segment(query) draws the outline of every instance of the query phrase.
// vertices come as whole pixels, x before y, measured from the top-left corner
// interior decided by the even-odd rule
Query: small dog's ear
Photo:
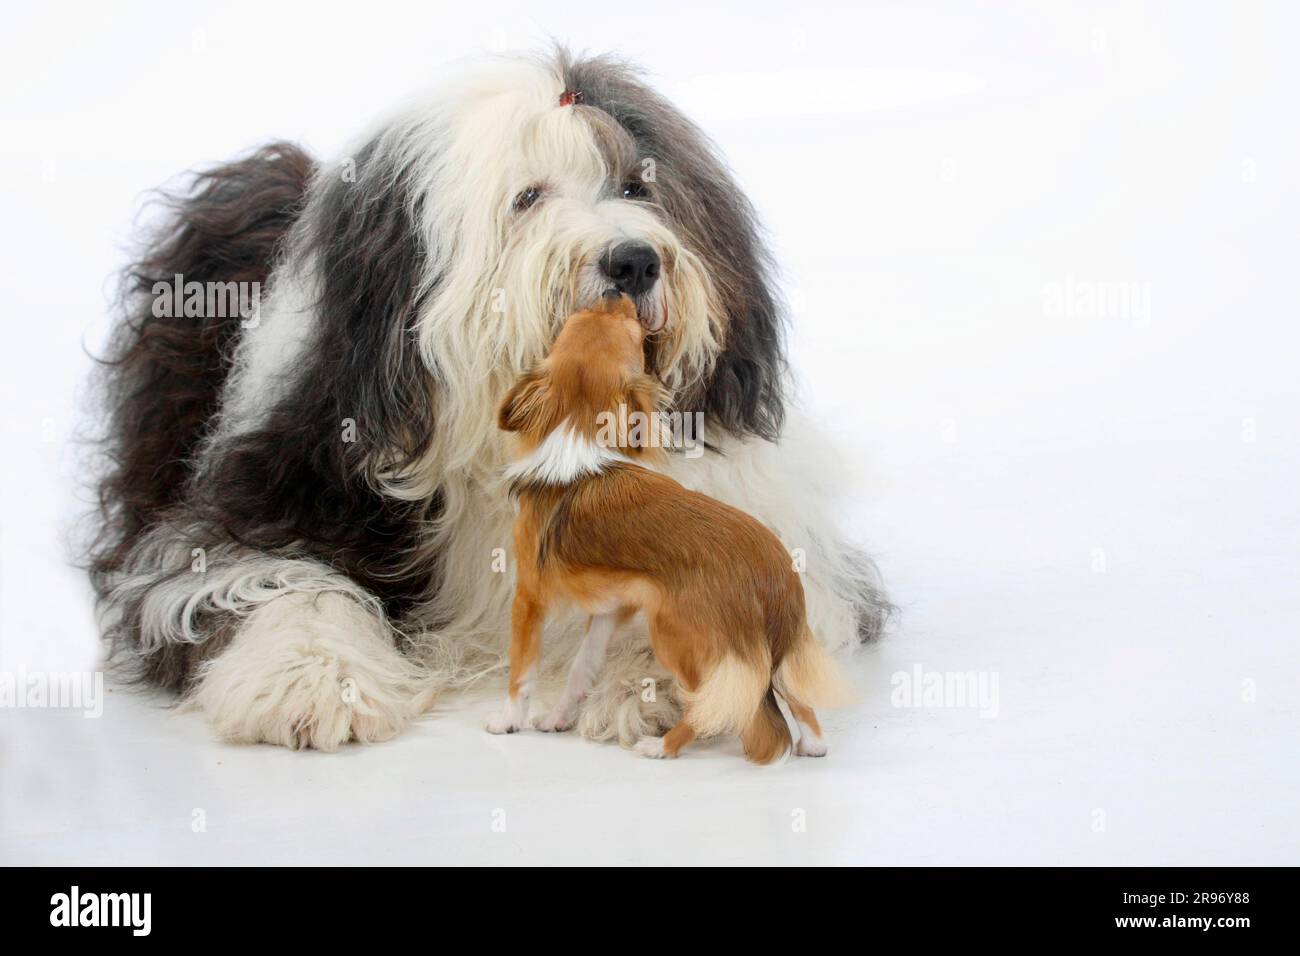
[[[528,426],[538,424],[553,408],[549,374],[540,369],[534,369],[520,378],[507,394],[498,411],[498,428],[508,432],[524,431]]]
[[[669,444],[671,436],[666,434],[667,428],[659,413],[665,397],[665,390],[658,380],[648,374],[638,373],[629,378],[624,390],[624,400],[630,412],[640,412],[650,427],[643,430],[632,430],[630,448],[663,448]]]

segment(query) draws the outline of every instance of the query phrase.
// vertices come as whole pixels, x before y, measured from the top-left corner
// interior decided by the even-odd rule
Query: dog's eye
[[[650,196],[650,190],[643,181],[634,179],[624,182],[621,188],[621,194],[623,199],[632,200],[647,200]]]
[[[515,198],[513,204],[513,209],[517,212],[522,212],[532,207],[542,197],[542,187],[538,185],[533,185],[519,193]]]

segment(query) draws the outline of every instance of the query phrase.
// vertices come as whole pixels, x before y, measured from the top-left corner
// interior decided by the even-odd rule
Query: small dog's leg
[[[787,697],[787,702],[799,728],[800,737],[794,749],[796,755],[815,757],[825,756],[828,751],[819,723],[813,710]]]
[[[643,736],[634,748],[637,753],[643,756],[659,759],[668,759],[675,758],[683,748],[695,739],[695,731],[683,718],[661,738]]]
[[[609,643],[621,618],[617,612],[592,617],[586,634],[569,671],[565,687],[561,696],[547,716],[536,724],[538,730],[550,732],[561,732],[569,729],[573,724],[576,708],[590,691],[603,665]]]
[[[511,733],[526,727],[530,696],[534,682],[536,667],[541,653],[542,631],[545,609],[534,597],[520,589],[516,594],[512,608],[512,637],[509,652],[509,682],[507,698],[503,710],[488,716],[485,725],[487,731],[494,734]]]

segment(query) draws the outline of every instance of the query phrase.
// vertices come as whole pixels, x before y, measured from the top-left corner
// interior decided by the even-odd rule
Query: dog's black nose
[[[601,263],[604,272],[619,290],[631,297],[635,297],[652,288],[660,276],[660,259],[653,247],[644,242],[629,241],[620,244],[608,252]]]

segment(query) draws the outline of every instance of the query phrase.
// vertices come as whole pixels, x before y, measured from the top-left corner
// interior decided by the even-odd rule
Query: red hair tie
[[[559,102],[559,106],[568,106],[578,104],[583,101],[584,95],[581,91],[565,91],[560,95]]]

